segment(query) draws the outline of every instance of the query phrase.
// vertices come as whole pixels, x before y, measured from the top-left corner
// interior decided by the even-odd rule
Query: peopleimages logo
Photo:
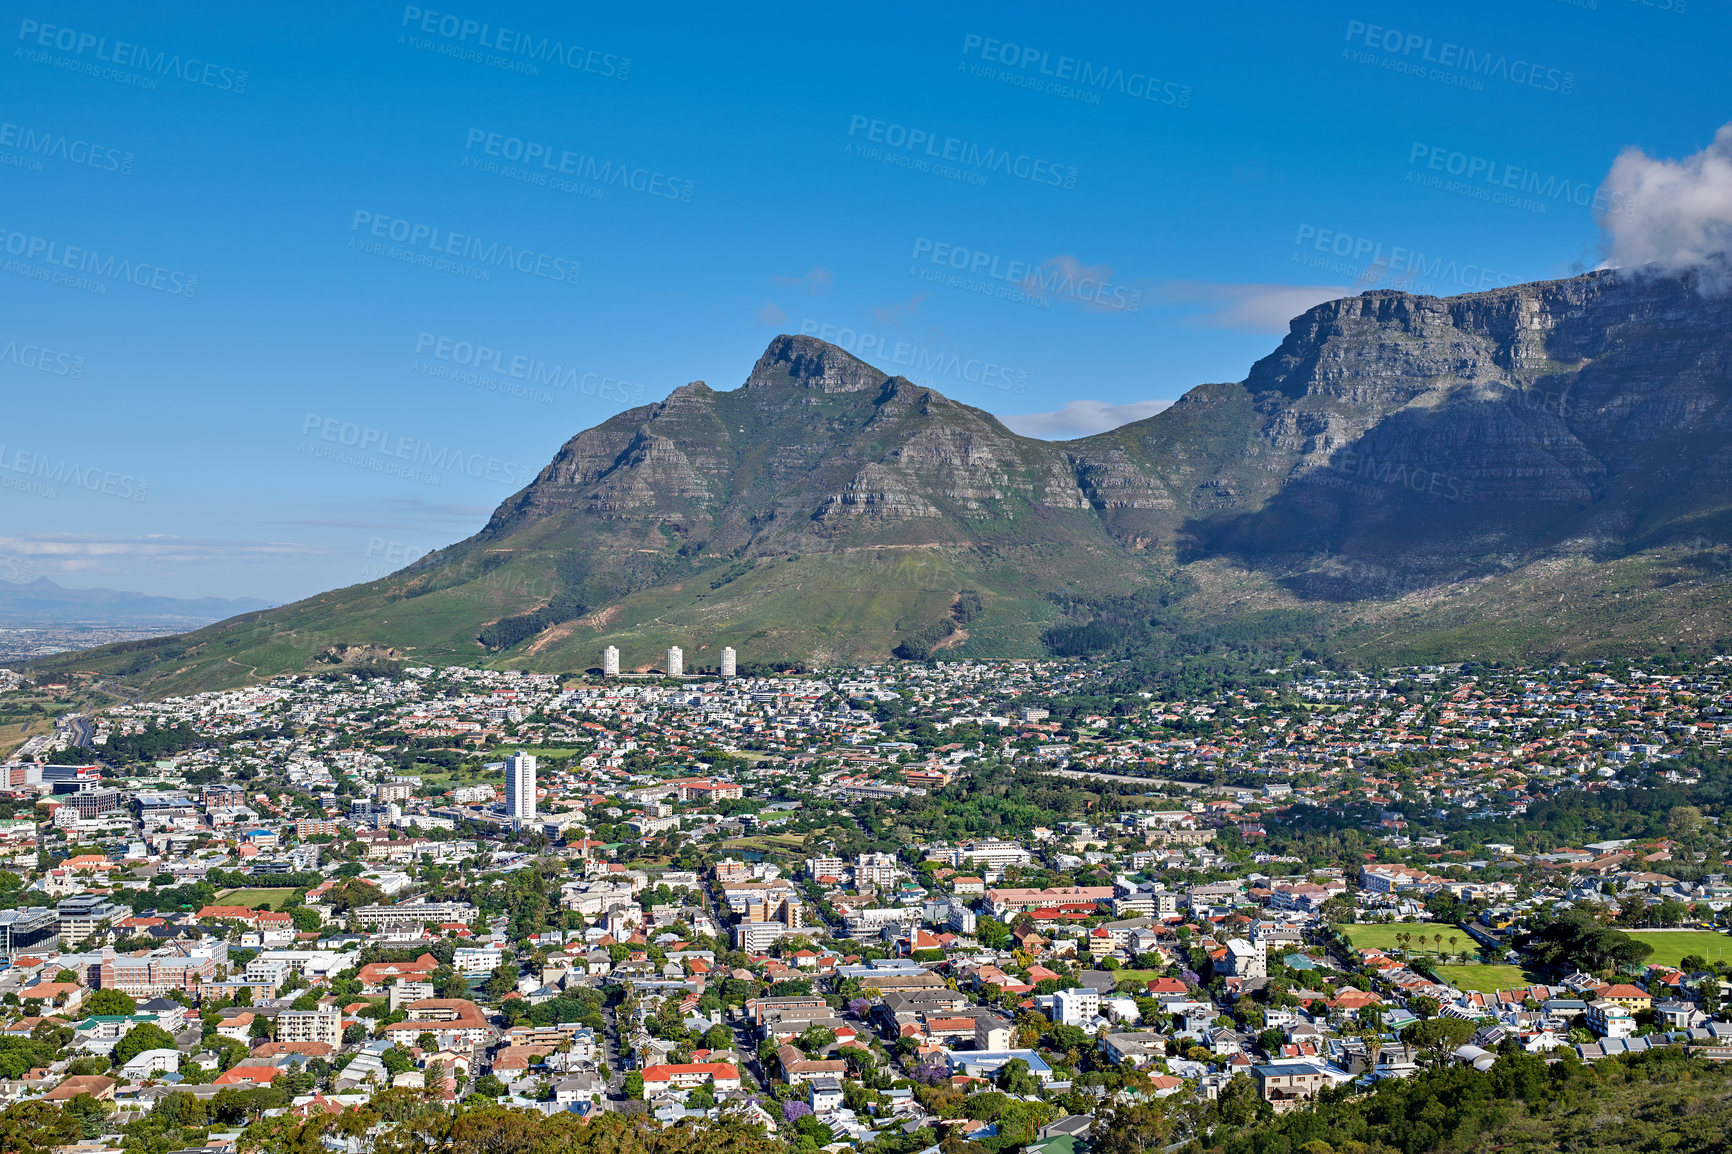
[[[195,85],[240,94],[246,91],[249,72],[165,51],[153,51],[148,47],[121,40],[110,43],[106,36],[24,18],[17,39],[28,47],[72,54],[73,59],[55,59],[37,51],[25,57],[35,62],[48,63],[108,79],[126,79],[126,74],[98,68],[94,64],[112,64],[115,69],[132,69],[146,75],[131,79],[171,78]]]
[[[43,345],[9,338],[0,343],[0,364],[11,364],[20,368],[51,375],[76,379],[82,377],[85,363],[83,356],[56,350]]]
[[[930,129],[910,126],[857,114],[850,117],[848,136],[861,142],[861,154],[871,159],[875,152],[866,149],[865,145],[878,145],[901,157],[918,157],[927,162],[956,165],[977,175],[995,173],[1040,184],[1071,189],[1076,186],[1078,171],[1076,167],[1006,148],[1001,148],[942,134]]]
[[[946,377],[953,380],[1019,394],[1027,392],[1027,373],[1010,366],[931,348],[924,344],[887,338],[882,335],[805,318],[799,331],[838,346],[857,357],[910,370],[903,375],[918,384],[929,384],[916,374]]]
[[[0,228],[0,250],[8,256],[21,258],[3,266],[7,272],[62,283],[101,295],[106,294],[108,283],[121,282],[188,299],[196,297],[199,283],[197,276],[78,245],[71,245],[52,239]]]
[[[389,431],[308,413],[303,420],[302,438],[316,437],[323,445],[303,440],[301,453],[435,484],[441,483],[441,471],[459,473],[469,477],[514,486],[526,484],[536,473],[523,465],[403,435],[393,435]]]
[[[1470,291],[1482,291],[1515,283],[1513,276],[1471,263],[1464,264],[1439,256],[1429,257],[1417,248],[1384,245],[1383,241],[1304,224],[1299,226],[1294,243],[1301,251],[1294,254],[1294,260],[1310,268],[1342,275],[1362,276],[1369,270],[1398,274],[1398,283],[1409,284],[1416,280],[1435,285],[1454,286]],[[1307,248],[1325,257],[1311,257],[1303,251]],[[1342,258],[1342,262],[1329,262],[1328,256]]]
[[[560,39],[492,25],[451,14],[406,5],[401,22],[401,27],[446,41],[446,45],[411,43],[412,47],[424,47],[445,55],[463,56],[469,47],[498,53],[507,62],[521,65],[518,69],[539,76],[537,65],[556,64],[570,70],[625,81],[629,75],[631,58],[567,43]],[[476,51],[471,58],[491,64]]]
[[[1482,90],[1486,79],[1497,79],[1521,86],[1567,95],[1573,92],[1575,73],[1494,52],[1485,52],[1448,41],[1436,41],[1431,37],[1357,20],[1348,20],[1345,41],[1363,46],[1367,53],[1343,48],[1342,57],[1411,76]],[[1437,65],[1429,71],[1425,65]]]
[[[965,34],[962,55],[1050,79],[1044,90],[1052,94],[1070,97],[1089,96],[1088,103],[1099,103],[1098,92],[1115,92],[1131,98],[1182,108],[1190,104],[1191,86],[1157,78],[1148,73],[1107,66],[1097,66],[1088,61],[1064,55],[1056,56],[1044,49],[972,34]]]
[[[1005,258],[990,252],[922,237],[915,239],[912,255],[916,275],[935,283],[943,279],[960,277],[969,280],[981,278],[1011,286],[1037,300],[1052,297],[1069,299],[1100,310],[1131,312],[1140,311],[1142,292],[1113,283],[1063,260],[1034,261]],[[918,270],[921,262],[949,273]]]
[[[1542,173],[1534,169],[1415,141],[1410,147],[1408,181],[1545,214],[1548,203],[1564,202],[1578,207],[1589,208],[1602,215],[1633,215],[1640,207],[1639,197],[1627,197],[1623,191]],[[1446,182],[1444,175],[1456,179]]]
[[[551,364],[540,358],[507,351],[484,344],[422,331],[417,336],[415,347],[417,360],[411,368],[488,389],[552,403],[550,395],[533,393],[533,389],[504,387],[515,381],[531,386],[570,390],[583,395],[624,404],[644,399],[643,386],[595,372]],[[422,356],[453,368],[442,373],[423,368]],[[504,378],[500,382],[488,378]]]
[[[581,273],[581,263],[530,248],[485,241],[478,237],[383,214],[357,209],[353,215],[351,231],[370,239],[391,241],[406,248],[395,251],[384,250],[382,245],[375,245],[367,251],[437,268],[438,257],[450,257],[494,268],[508,269],[559,283],[576,284]],[[363,247],[352,236],[350,247]],[[480,279],[487,279],[485,268],[473,270],[484,274]]]
[[[467,134],[464,151],[523,165],[528,170],[529,183],[547,183],[535,177],[568,177],[591,182],[600,187],[612,186],[658,198],[690,203],[694,189],[693,182],[651,169],[610,160],[599,160],[594,156],[549,144],[472,127]],[[471,164],[470,157],[465,156],[465,165]]]
[[[63,458],[52,458],[46,454],[11,448],[0,442],[0,472],[18,475],[0,477],[0,488],[31,493],[53,499],[59,495],[53,484],[138,502],[147,500],[149,481],[95,466],[83,466]]]
[[[5,121],[0,123],[0,148],[18,150],[20,160],[32,162],[21,166],[41,170],[41,159],[51,159],[99,171],[131,175],[135,154],[120,149],[55,132]]]

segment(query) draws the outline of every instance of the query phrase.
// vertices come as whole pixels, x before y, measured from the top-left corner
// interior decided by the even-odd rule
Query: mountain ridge
[[[1050,442],[1018,435],[989,413],[882,371],[810,336],[777,336],[737,390],[716,391],[700,380],[570,437],[532,483],[502,502],[481,531],[383,579],[209,628],[117,662],[163,686],[234,675],[220,665],[289,670],[355,653],[560,669],[586,669],[613,642],[638,666],[676,642],[700,668],[725,644],[752,660],[820,665],[889,655],[1032,656],[1047,652],[1056,634],[1131,641],[1162,621],[1244,634],[1247,622],[1286,622],[1269,643],[1294,653],[1319,647],[1381,658],[1432,652],[1441,642],[1527,658],[1661,637],[1675,615],[1691,644],[1730,636],[1724,565],[1732,502],[1732,306],[1688,280],[1603,272],[1444,299],[1381,289],[1309,308],[1242,382],[1199,385],[1159,414],[1090,437]],[[83,660],[109,673],[117,664],[97,650]]]
[[[176,598],[101,587],[78,588],[63,586],[49,578],[37,576],[32,579],[0,581],[0,623],[17,626],[90,625],[131,625],[143,623],[196,623],[215,622],[243,612],[271,608],[274,603],[256,598]]]

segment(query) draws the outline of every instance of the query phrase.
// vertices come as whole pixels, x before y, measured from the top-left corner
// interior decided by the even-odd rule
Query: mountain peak
[[[792,385],[828,393],[848,393],[880,388],[888,378],[886,374],[833,345],[807,335],[784,334],[774,338],[754,367],[744,386],[748,389]]]

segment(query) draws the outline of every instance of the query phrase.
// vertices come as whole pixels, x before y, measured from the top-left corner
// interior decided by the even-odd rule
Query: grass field
[[[1650,964],[1677,966],[1681,958],[1687,954],[1699,954],[1711,962],[1732,960],[1732,936],[1714,931],[1639,931],[1629,931],[1631,936],[1652,946],[1654,951],[1646,961]]]
[[[1117,982],[1123,982],[1128,980],[1136,982],[1140,987],[1150,980],[1164,976],[1164,971],[1128,968],[1124,968],[1112,972]]]
[[[297,890],[290,888],[279,889],[243,889],[222,891],[216,894],[212,904],[227,905],[239,905],[254,909],[265,907],[277,912]]]
[[[1434,965],[1430,967],[1442,981],[1460,990],[1489,993],[1531,985],[1536,979],[1524,972],[1520,967],[1511,965],[1493,965],[1470,964],[1466,965]]]
[[[1458,927],[1441,923],[1392,923],[1367,925],[1343,925],[1339,927],[1355,947],[1380,949],[1392,952],[1407,950],[1416,955],[1425,954],[1470,952],[1477,948],[1476,943]],[[1414,934],[1410,945],[1398,940],[1397,934]],[[1442,944],[1433,946],[1432,937],[1442,934]],[[1450,941],[1453,936],[1456,940],[1452,946]]]

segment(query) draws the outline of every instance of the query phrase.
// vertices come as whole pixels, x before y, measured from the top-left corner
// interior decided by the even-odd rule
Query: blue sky
[[[372,578],[473,531],[572,434],[695,378],[733,389],[775,333],[811,331],[1034,433],[1068,437],[1148,413],[1202,381],[1238,380],[1309,303],[1380,284],[1442,294],[1575,274],[1607,256],[1595,208],[1633,214],[1602,182],[1622,149],[1680,158],[1701,151],[1731,116],[1727,8],[1695,0],[1504,0],[1496,4],[886,5],[864,13],[814,5],[591,7],[454,1],[449,5],[347,4],[340,13],[167,4],[9,5],[0,75],[0,560],[0,572],[165,594],[291,598]]]

